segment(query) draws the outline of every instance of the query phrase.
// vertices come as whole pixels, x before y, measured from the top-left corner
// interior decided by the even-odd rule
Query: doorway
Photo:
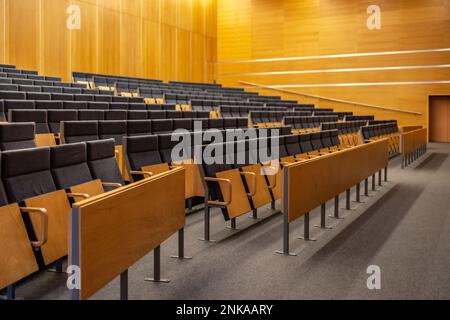
[[[450,96],[431,96],[429,102],[429,136],[430,142],[450,142]]]

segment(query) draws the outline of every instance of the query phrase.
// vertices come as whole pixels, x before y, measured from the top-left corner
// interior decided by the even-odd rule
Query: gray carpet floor
[[[406,169],[401,169],[399,156],[390,162],[388,182],[366,197],[362,197],[363,203],[352,202],[352,211],[345,210],[345,194],[341,195],[342,220],[328,219],[327,223],[334,228],[330,230],[311,229],[312,236],[318,239],[315,243],[294,239],[303,232],[303,220],[299,219],[291,225],[291,250],[297,253],[296,257],[281,256],[273,253],[282,246],[282,215],[268,208],[260,210],[260,220],[254,221],[247,216],[238,218],[238,230],[227,229],[221,214],[213,209],[211,224],[211,236],[219,242],[211,243],[200,242],[203,230],[203,211],[188,215],[186,230],[186,254],[192,256],[193,260],[179,260],[169,258],[178,251],[176,234],[162,246],[162,276],[171,279],[170,283],[145,283],[144,278],[153,275],[153,255],[149,254],[129,270],[129,299],[450,299],[450,144],[430,144],[427,154]],[[66,278],[64,274],[42,272],[20,283],[17,289],[17,295],[25,299],[70,299],[70,294],[65,285]],[[366,283],[368,278],[367,269],[369,265],[378,265],[381,271],[381,290],[368,290]],[[115,279],[95,295],[92,299],[119,299],[119,279]],[[320,212],[316,210],[311,213],[311,226],[319,222]],[[333,213],[333,201],[327,205],[329,215]]]

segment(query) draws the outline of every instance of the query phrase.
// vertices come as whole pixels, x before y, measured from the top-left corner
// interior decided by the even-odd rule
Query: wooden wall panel
[[[53,76],[60,76],[66,79],[70,77],[70,63],[68,57],[67,59],[70,49],[70,33],[68,29],[64,27],[67,17],[60,12],[65,12],[71,1],[67,0],[41,0],[41,29],[42,33],[41,38],[41,63],[40,70],[42,74]]]
[[[5,48],[6,50],[5,41],[6,41],[5,36],[5,23],[6,17],[5,12],[6,0],[0,0],[0,61],[1,63],[5,63]]]
[[[356,114],[373,114],[378,118],[397,118],[400,125],[428,125],[428,95],[450,94],[450,69],[447,65],[450,58],[450,52],[437,51],[381,55],[320,57],[326,55],[373,53],[392,51],[430,50],[450,47],[449,29],[450,2],[438,0],[381,0],[376,3],[381,9],[381,30],[369,30],[365,23],[369,16],[366,11],[371,2],[364,0],[321,1],[309,0],[217,0],[218,48],[217,80],[226,86],[242,86],[240,80],[270,86],[276,86],[299,93],[299,95],[283,93],[272,90],[258,90],[264,94],[277,95],[307,103],[314,102],[320,107],[332,107],[338,110],[352,111]],[[414,115],[321,100],[305,97],[302,93],[377,105],[383,107],[415,111],[422,115]],[[380,70],[369,70],[372,68],[385,68]],[[433,82],[419,84],[413,82]],[[261,61],[254,59],[271,59]]]
[[[71,30],[71,66],[72,70],[82,72],[97,72],[98,68],[97,49],[98,51],[98,30],[97,19],[98,13],[97,0],[72,0],[70,4],[79,6],[81,13],[81,28]]]
[[[143,72],[142,47],[142,37],[141,0],[121,0],[121,24],[120,31],[121,29],[120,56],[120,74],[127,76],[131,76],[142,77]]]
[[[214,66],[216,59],[216,0],[0,0],[0,36],[0,62],[15,63],[18,67],[37,70],[42,74],[50,74],[70,80],[72,71],[90,72],[183,81],[213,81],[214,77]],[[68,17],[67,8],[71,4],[81,8],[81,30],[70,30],[65,26]],[[198,44],[202,47],[193,52],[193,47]],[[6,31],[2,28],[6,17]],[[3,15],[3,2],[7,12]]]
[[[6,0],[6,63],[16,64],[19,68],[37,70],[39,67],[40,52],[39,3],[38,1],[20,0]]]
[[[120,0],[99,0],[99,15],[98,19],[99,27],[98,33],[99,31],[98,45],[99,53],[98,72],[104,74],[120,74],[120,40],[121,36],[120,15]]]

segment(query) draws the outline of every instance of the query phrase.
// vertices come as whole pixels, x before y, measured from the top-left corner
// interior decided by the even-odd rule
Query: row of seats
[[[343,120],[348,116],[352,116],[353,114],[353,112],[337,112],[331,111],[333,112],[325,111],[324,111],[320,109],[316,109],[314,113],[315,116],[320,116],[327,115],[331,116],[332,115],[336,116],[340,119],[338,120]]]
[[[362,136],[365,141],[371,141],[385,138],[389,139],[389,154],[392,155],[396,154],[400,152],[400,139],[399,130],[396,122],[392,122],[394,123],[390,123],[365,126],[361,128],[361,132]]]
[[[43,110],[70,109],[68,110],[130,110],[134,111],[138,110],[143,111],[176,111],[176,106],[169,104],[157,104],[159,105],[141,103],[115,102],[101,102],[97,101],[93,102],[89,101],[65,101],[43,100],[0,100],[0,109],[7,114],[10,109],[18,110],[21,109],[32,110],[36,109]],[[204,112],[201,114],[208,114]]]
[[[372,115],[361,115],[355,116],[357,115],[353,115],[351,116],[346,116],[344,120],[347,121],[370,121],[375,120],[375,117]]]
[[[310,131],[315,131],[319,129],[321,123],[328,122],[336,122],[339,120],[338,116],[299,116],[293,117],[284,117],[283,124],[288,126],[292,126],[294,133],[302,133]]]
[[[303,117],[312,116],[313,113],[310,111],[294,111],[290,112],[286,111],[266,111],[263,112],[259,111],[250,111],[250,118],[254,126],[266,127],[275,124],[279,124],[280,126],[283,122],[283,118],[288,117]]]
[[[320,129],[323,130],[338,130],[339,134],[339,137],[343,145],[351,146],[358,145],[360,141],[359,133],[362,127],[367,125],[367,121],[349,121],[345,122],[336,122],[322,123]]]
[[[137,103],[143,103],[144,99],[140,97],[127,97],[106,95],[96,94],[79,94],[57,93],[33,92],[9,91],[0,91],[0,100],[46,100],[69,101],[85,101],[112,102],[124,102],[128,103],[132,102]]]
[[[114,141],[106,140],[79,144],[5,151],[0,154],[1,168],[0,193],[0,206],[17,203],[21,205],[22,215],[18,214],[19,219],[15,221],[15,225],[20,226],[25,230],[24,237],[28,232],[28,238],[34,249],[30,245],[29,248],[34,265],[38,264],[41,269],[52,264],[67,255],[68,216],[71,202],[81,200],[87,196],[93,196],[105,192],[108,188],[117,187],[124,184],[115,157]],[[91,187],[89,193],[75,194],[72,190],[81,184],[97,182],[97,190]],[[41,211],[36,209],[26,209],[27,206],[46,210],[46,229],[37,218],[29,219]],[[27,269],[29,266],[20,265],[20,270]],[[45,235],[47,242],[43,244]],[[12,242],[10,246],[16,246]]]
[[[87,141],[110,138],[114,138],[117,144],[121,145],[123,136],[130,136],[173,133],[175,130],[200,131],[210,129],[222,130],[231,129],[248,129],[248,120],[244,118],[230,118],[228,119],[173,119],[145,120],[123,121],[119,120],[111,121],[61,121],[61,139],[63,143],[70,143],[82,141]]]
[[[208,118],[209,114],[204,114],[204,112],[188,111],[140,111],[110,110],[106,111],[100,110],[21,110],[9,109],[8,119],[10,123],[25,122],[34,122],[36,125],[36,133],[40,134],[49,133],[58,134],[60,131],[60,121],[99,121],[104,120],[108,121],[121,120],[146,120],[169,119],[201,119]]]
[[[12,74],[0,72],[0,84],[11,85],[39,86],[42,87],[42,92],[52,92],[62,90],[61,88],[72,89],[77,88],[82,89],[86,89],[86,85],[75,83],[70,83],[62,82],[59,80],[54,80],[60,78],[49,77],[34,75],[16,74]],[[19,88],[18,89],[13,91],[19,91]],[[25,90],[20,90],[21,91]]]
[[[251,112],[260,111],[279,111],[279,112],[283,111],[283,112],[288,110],[286,108],[274,107],[267,107],[259,106],[255,107],[233,106],[223,106],[223,105],[219,107],[219,112],[222,117],[232,117],[245,116],[249,116]]]
[[[211,111],[222,106],[226,106],[245,107],[249,108],[252,107],[263,107],[265,106],[261,103],[256,103],[248,102],[236,101],[214,100],[191,100],[191,105],[193,110],[204,110]]]
[[[215,156],[223,156],[228,160],[210,165],[203,161],[202,167],[204,176],[208,186],[209,198],[208,205],[221,207],[225,220],[229,220],[281,198],[281,169],[275,177],[271,177],[261,175],[262,166],[267,166],[267,159],[261,158],[260,150],[271,150],[275,147],[278,152],[271,152],[269,159],[280,161],[281,165],[315,157],[340,150],[340,143],[337,130],[307,134],[280,136],[278,140],[264,139],[258,139],[255,143],[247,142],[245,148],[236,146],[230,148],[230,143],[224,143],[215,148]],[[219,183],[220,179],[225,179],[231,182],[230,188],[235,191],[227,191],[224,184]],[[226,195],[232,193],[234,197],[230,198]],[[237,159],[246,161],[235,161]],[[272,146],[273,142],[277,144]],[[242,142],[232,143],[238,144]]]

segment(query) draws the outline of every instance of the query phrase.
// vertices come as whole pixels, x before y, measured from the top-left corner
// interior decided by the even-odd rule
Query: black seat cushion
[[[67,189],[74,186],[88,182],[93,180],[87,163],[87,149],[85,143],[75,143],[73,144],[61,145],[52,147],[51,150],[51,164],[50,164],[52,175],[54,179],[56,187],[59,189]]]
[[[7,196],[10,202],[20,202],[26,199],[55,191],[56,189],[50,170],[50,148],[39,148],[2,152],[2,178]]]
[[[123,121],[120,120],[116,121],[99,121],[98,126],[99,135],[100,139],[109,139],[111,138],[115,140],[116,145],[122,145],[122,138],[127,135],[127,122],[122,120]]]
[[[88,164],[91,174],[94,179],[99,179],[103,182],[118,183],[124,185],[124,182],[118,166],[117,161],[115,157],[115,141],[112,139],[103,140],[93,141],[87,142],[87,158]],[[105,190],[110,190],[112,187],[105,187]]]
[[[36,148],[35,137],[35,123],[5,123],[0,125],[0,150],[13,150],[31,148]]]
[[[63,121],[61,131],[61,136],[64,143],[71,143],[91,141],[95,140],[99,140],[98,131],[98,121]]]
[[[146,135],[150,135],[151,133],[151,120],[131,120],[127,121],[127,135],[129,136]]]
[[[158,137],[149,135],[150,136],[142,136],[128,137],[124,139],[124,145],[127,158],[129,164],[131,169],[134,170],[140,171],[143,166],[163,163],[161,157],[158,151]]]

